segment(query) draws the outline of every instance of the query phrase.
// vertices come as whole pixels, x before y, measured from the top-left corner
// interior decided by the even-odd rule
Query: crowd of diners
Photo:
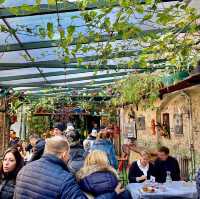
[[[82,142],[78,131],[74,129],[72,123],[68,124],[66,130],[62,123],[56,123],[50,137],[45,139],[40,138],[37,134],[31,134],[29,138],[29,143],[22,143],[14,131],[10,131],[10,140],[9,147],[5,152],[3,156],[2,165],[0,169],[0,199],[68,199],[85,199],[89,198],[102,199],[131,199],[131,195],[125,186],[123,188],[117,171],[118,164],[114,147],[109,131],[104,127],[100,129],[94,127],[88,137]],[[179,163],[174,157],[170,156],[170,152],[167,147],[161,146],[157,152],[157,158],[152,162],[150,157],[150,153],[146,150],[142,151],[138,160],[133,161],[128,169],[128,175],[129,183],[142,183],[149,179],[159,183],[165,183],[168,172],[172,181],[181,181]],[[197,189],[200,190],[200,172],[197,178]]]

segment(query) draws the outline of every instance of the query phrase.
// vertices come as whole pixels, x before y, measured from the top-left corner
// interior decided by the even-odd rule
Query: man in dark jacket
[[[180,181],[180,170],[178,162],[174,157],[169,156],[170,151],[169,150],[168,148],[163,146],[158,151],[158,158],[155,162],[154,168],[155,172],[156,182],[162,183],[166,182],[167,172],[170,172],[172,180],[173,181]]]
[[[31,162],[37,160],[41,158],[43,154],[45,146],[45,140],[44,140],[38,137],[40,136],[36,134],[32,134],[29,138],[29,140],[31,144],[31,145],[33,148],[33,153],[31,159],[28,161]]]
[[[19,173],[17,177],[15,191],[14,195],[14,199],[40,199],[38,198],[45,199],[88,199],[80,189],[76,182],[74,177],[66,170],[66,165],[69,158],[69,145],[67,139],[63,137],[59,136],[55,136],[46,140],[45,151],[43,157],[38,160],[26,165]],[[116,193],[112,193],[114,198],[116,197]],[[107,198],[107,196],[101,198],[97,198],[100,199]]]

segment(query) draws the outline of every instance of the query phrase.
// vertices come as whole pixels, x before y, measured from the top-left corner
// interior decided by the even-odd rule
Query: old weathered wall
[[[5,99],[1,97],[0,98],[0,157],[1,157],[4,151],[7,147],[8,143],[8,126],[6,120],[5,105]]]
[[[196,164],[197,169],[200,165],[200,86],[196,86],[185,90],[186,94],[184,92],[183,91],[177,92],[170,94],[165,95],[162,100],[157,101],[155,104],[156,110],[143,110],[140,106],[138,110],[131,105],[121,108],[120,112],[121,124],[121,128],[122,138],[124,137],[123,134],[125,130],[123,125],[128,122],[128,115],[132,107],[137,117],[144,116],[145,118],[145,130],[137,130],[137,139],[138,145],[145,146],[151,149],[156,148],[159,144],[168,146],[171,150],[172,155],[178,155],[191,157],[190,151],[191,145],[194,145]],[[170,129],[170,139],[162,137],[158,134],[156,135],[152,135],[151,121],[153,119],[162,124],[163,122],[163,113],[169,113]],[[175,134],[174,129],[175,122],[174,115],[178,114],[182,115],[183,121],[183,134]],[[191,99],[191,107],[192,111],[190,112],[190,105],[189,100]],[[190,125],[190,113],[192,118],[192,122]],[[190,126],[191,124],[192,131],[190,131]],[[191,97],[188,99],[187,94]]]

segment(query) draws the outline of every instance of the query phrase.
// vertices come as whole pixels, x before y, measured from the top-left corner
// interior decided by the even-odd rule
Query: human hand
[[[120,183],[116,186],[115,191],[117,195],[125,191],[126,190],[122,187],[121,183]]]
[[[139,181],[143,181],[147,180],[147,176],[143,175],[144,176],[137,177],[136,179],[139,183]]]

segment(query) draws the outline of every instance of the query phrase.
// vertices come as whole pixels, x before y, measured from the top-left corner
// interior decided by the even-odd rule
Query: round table
[[[153,193],[145,193],[142,191],[141,191],[144,185],[145,184],[139,183],[132,183],[127,186],[127,188],[130,192],[133,199],[182,199],[197,199],[197,191],[195,182],[188,182],[178,181],[180,182],[175,182],[164,184],[158,186],[159,188]]]

